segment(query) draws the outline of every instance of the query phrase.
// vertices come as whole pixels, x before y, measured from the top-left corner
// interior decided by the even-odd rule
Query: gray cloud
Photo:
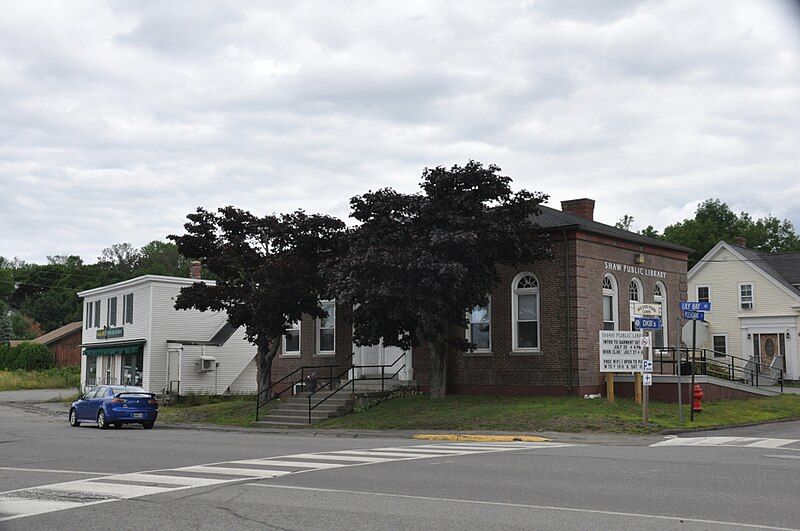
[[[48,254],[76,253],[92,261],[106,245],[127,240],[138,245],[180,230],[185,215],[199,205],[211,208],[230,203],[260,213],[302,208],[346,216],[350,196],[385,185],[413,191],[423,166],[462,163],[471,158],[500,164],[517,186],[548,192],[553,201],[588,195],[598,199],[597,218],[612,223],[626,212],[634,215],[640,228],[650,224],[659,228],[690,215],[700,199],[719,196],[737,210],[788,217],[800,226],[799,192],[800,12],[790,3],[717,0],[700,4],[677,1],[626,1],[612,2],[536,0],[522,3],[285,2],[253,5],[245,2],[130,2],[42,5],[25,1],[6,8],[0,27],[0,254],[41,261]]]

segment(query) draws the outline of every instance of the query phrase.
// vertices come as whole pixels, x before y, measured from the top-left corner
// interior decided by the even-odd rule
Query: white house
[[[787,379],[796,381],[800,375],[800,253],[761,253],[747,248],[741,239],[735,244],[720,242],[703,257],[688,273],[689,299],[711,302],[712,311],[706,313],[709,338],[706,348],[748,359],[753,357],[770,366],[777,357],[782,357]]]
[[[183,395],[191,393],[215,394],[232,393],[251,393],[257,390],[255,357],[257,348],[245,340],[244,329],[237,330],[228,325],[225,313],[175,310],[174,303],[181,288],[200,280],[195,279],[147,275],[141,277],[77,293],[84,302],[81,372],[82,387],[105,384],[121,384],[140,385],[150,392],[161,393],[165,390]]]

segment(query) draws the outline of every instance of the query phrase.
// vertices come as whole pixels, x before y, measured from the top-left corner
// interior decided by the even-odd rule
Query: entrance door
[[[398,347],[384,346],[382,340],[378,345],[354,347],[355,354],[354,359],[354,365],[369,366],[362,369],[356,369],[354,377],[359,378],[365,376],[381,376],[381,365],[385,366],[384,373],[387,377],[399,371],[398,377],[402,380],[410,380],[411,370],[411,357],[408,351],[404,351]],[[405,364],[405,368],[401,369]]]
[[[143,357],[143,353],[141,350],[137,353],[126,354],[122,355],[121,380],[122,385],[135,386],[142,386]]]
[[[785,343],[782,334],[774,333],[768,334],[755,334],[753,339],[754,353],[756,358],[761,364],[769,366],[771,365],[775,357],[784,356]]]

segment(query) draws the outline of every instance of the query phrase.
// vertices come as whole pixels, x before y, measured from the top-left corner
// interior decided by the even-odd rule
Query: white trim
[[[789,295],[794,299],[800,301],[800,295],[787,287],[782,283],[756,265],[751,261],[747,259],[724,241],[720,241],[717,245],[708,252],[687,274],[687,281],[691,281],[694,275],[696,275],[720,249],[724,247],[741,261],[766,278],[777,287]]]
[[[714,339],[716,337],[724,337],[725,341],[725,354],[729,354],[729,343],[728,332],[724,333],[719,333],[711,334],[711,345],[712,351],[717,352],[715,348]],[[718,356],[714,353],[714,357],[721,357],[723,356]]]
[[[211,280],[199,280],[190,278],[176,277],[157,275],[144,275],[139,277],[112,284],[79,292],[76,294],[82,298],[90,297],[114,290],[127,288],[131,286],[142,284],[149,282],[154,282],[170,284],[189,285],[200,282],[213,286],[217,283]]]
[[[612,296],[612,316],[614,324],[614,330],[619,331],[619,288],[618,283],[615,277],[612,273],[605,273],[601,281],[602,297],[608,296]],[[606,321],[603,312],[602,304],[604,304],[604,299],[601,297],[601,312],[602,324],[601,329],[605,331],[605,323]],[[602,284],[605,278],[609,278],[612,285],[612,290],[605,289]]]
[[[712,296],[712,289],[710,285],[704,285],[706,284],[702,285],[699,285],[695,286],[695,301],[700,301],[699,290],[701,288],[706,288],[708,291],[708,303],[712,303],[712,307],[713,309]]]
[[[335,300],[327,300],[319,302],[321,308],[332,303],[334,309],[333,328],[333,350],[321,350],[321,336],[320,332],[321,318],[315,318],[315,327],[316,345],[315,354],[321,356],[330,356],[335,355],[336,337],[336,313]]]
[[[655,282],[653,292],[653,302],[660,304],[662,313],[662,330],[664,345],[662,346],[666,347],[669,346],[669,329],[668,325],[670,317],[670,314],[668,310],[668,292],[665,283],[659,280]],[[659,286],[661,291],[660,300],[657,300],[654,292],[655,290],[655,286]]]
[[[738,295],[738,311],[754,311],[756,308],[755,294],[755,290],[756,284],[752,281],[746,281],[744,282],[739,282],[737,291]],[[751,308],[743,308],[742,291],[742,286],[750,286],[751,296],[750,294],[751,302],[750,300]]]
[[[493,330],[492,321],[492,305],[491,294],[488,297],[488,303],[486,307],[489,327],[489,341],[488,348],[477,348],[471,351],[466,351],[465,354],[488,354],[492,353],[492,334]],[[472,341],[471,334],[471,311],[467,311],[467,327],[465,331],[465,339],[470,342]]]
[[[302,320],[296,320],[297,328],[290,328],[286,331],[293,330],[297,330],[298,334],[298,350],[294,351],[287,351],[286,346],[286,334],[282,335],[281,356],[284,357],[300,357],[302,353]]]
[[[513,280],[511,285],[512,305],[512,317],[511,321],[512,325],[512,353],[537,353],[542,351],[541,339],[542,335],[541,330],[541,283],[537,275],[528,271],[523,271],[516,275]],[[537,347],[518,347],[518,295],[520,294],[536,294],[536,311]],[[537,288],[521,288],[519,294],[516,286],[524,276],[531,276],[535,278],[537,282]]]

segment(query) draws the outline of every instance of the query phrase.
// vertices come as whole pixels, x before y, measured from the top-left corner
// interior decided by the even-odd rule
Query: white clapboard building
[[[228,325],[225,313],[175,309],[174,304],[181,288],[199,281],[199,270],[196,279],[149,275],[77,293],[83,300],[83,326],[81,368],[82,387],[106,384],[138,385],[153,393],[198,394],[252,393],[256,391],[256,347],[245,340],[243,328],[238,330]]]
[[[756,361],[767,366],[777,366],[785,370],[785,379],[797,381],[800,377],[800,253],[763,253],[747,248],[744,240],[740,238],[737,244],[719,242],[688,272],[689,298],[696,301],[711,302],[712,310],[704,315],[708,325],[708,340],[705,347],[714,351],[714,356],[732,355]]]

